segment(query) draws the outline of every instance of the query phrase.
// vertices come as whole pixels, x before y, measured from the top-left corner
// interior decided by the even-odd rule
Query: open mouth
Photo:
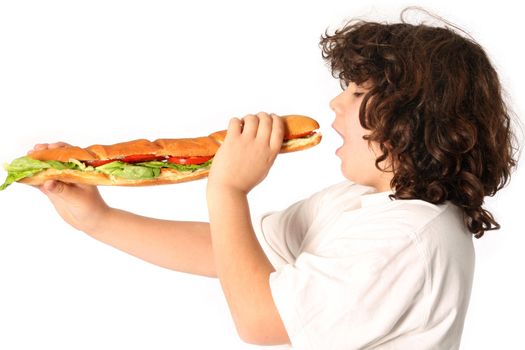
[[[338,134],[339,134],[340,137],[344,139],[344,135],[336,129],[334,127],[333,130]]]

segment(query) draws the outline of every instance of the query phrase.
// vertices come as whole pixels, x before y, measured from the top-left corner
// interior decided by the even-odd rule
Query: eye
[[[355,92],[352,94],[356,97],[359,97],[365,94],[361,92]]]

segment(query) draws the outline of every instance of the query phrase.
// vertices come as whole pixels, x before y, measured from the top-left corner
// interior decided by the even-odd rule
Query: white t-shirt
[[[326,350],[331,349],[458,349],[471,292],[475,259],[472,237],[464,225],[461,211],[450,203],[436,205],[420,200],[392,200],[387,196],[393,192],[373,193],[371,188],[344,181],[320,191],[282,211],[262,214],[256,232],[260,243],[276,271],[270,275],[270,284],[273,297],[294,349]]]

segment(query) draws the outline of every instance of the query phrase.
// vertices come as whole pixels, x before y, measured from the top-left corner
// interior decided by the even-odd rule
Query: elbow
[[[276,338],[270,337],[265,334],[258,334],[254,335],[240,335],[242,341],[246,343],[251,345],[262,346],[274,346],[279,345],[290,344],[288,337],[284,338]]]
[[[282,325],[276,325],[278,326],[263,327],[265,326],[241,327],[237,327],[238,335],[242,341],[248,344],[260,346],[281,345],[286,344],[290,344],[289,336],[286,331]]]

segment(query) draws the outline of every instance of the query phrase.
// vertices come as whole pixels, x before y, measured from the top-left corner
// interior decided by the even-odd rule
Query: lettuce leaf
[[[99,166],[95,168],[96,171],[115,176],[127,179],[142,179],[153,178],[159,176],[161,171],[160,168],[155,168],[149,167],[130,164],[119,161],[116,161]]]
[[[4,164],[4,169],[9,172],[5,181],[0,187],[0,191],[5,189],[12,183],[22,179],[33,175],[43,170],[51,167],[51,165],[41,161],[36,160],[26,157],[21,157],[13,160],[11,164]]]
[[[33,175],[43,170],[41,169],[30,169],[25,171],[9,172],[5,181],[0,187],[0,191],[4,190],[6,188],[14,182],[18,181],[22,179]]]
[[[32,169],[38,169],[42,170],[50,167],[53,165],[46,162],[37,160],[25,156],[16,159],[11,162],[11,164],[5,164],[4,167],[8,172],[14,172],[27,170]]]
[[[191,164],[185,165],[156,161],[147,162],[132,164],[116,161],[96,167],[88,166],[78,160],[72,159],[68,162],[52,161],[39,161],[26,156],[15,159],[9,164],[3,165],[8,174],[6,180],[0,187],[0,191],[5,189],[11,184],[24,178],[32,176],[41,171],[51,168],[59,170],[71,169],[81,171],[96,171],[122,178],[129,179],[141,179],[154,178],[159,176],[161,172],[161,168],[171,168],[182,172],[187,171],[193,172],[201,168],[210,167],[212,160],[202,164],[194,165]]]
[[[201,168],[207,167],[211,165],[212,159],[204,163],[200,164],[180,164],[157,161],[153,161],[140,163],[135,164],[137,165],[154,168],[170,168],[175,169],[179,171],[189,171],[193,172]]]
[[[51,161],[39,161],[25,156],[12,160],[11,164],[5,164],[4,168],[8,173],[6,180],[0,187],[0,191],[5,189],[11,184],[24,178],[32,176],[41,171],[51,168],[59,170],[70,169],[77,169],[79,168],[77,164],[70,162],[62,162],[50,160]]]

